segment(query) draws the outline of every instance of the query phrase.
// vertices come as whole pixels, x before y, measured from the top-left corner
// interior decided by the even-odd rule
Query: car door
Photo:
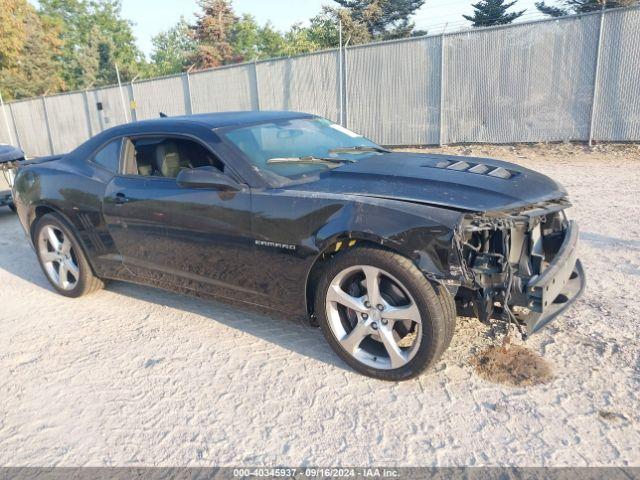
[[[116,177],[108,186],[104,201],[105,217],[115,242],[122,255],[124,265],[136,275],[179,287],[234,298],[242,298],[255,293],[255,286],[251,271],[254,266],[254,245],[251,232],[251,190],[243,185],[239,191],[230,192],[211,188],[186,188],[178,184],[176,177],[181,169],[214,166],[224,173],[226,167],[210,150],[193,139],[149,136],[129,139],[129,147],[125,148],[123,174]]]

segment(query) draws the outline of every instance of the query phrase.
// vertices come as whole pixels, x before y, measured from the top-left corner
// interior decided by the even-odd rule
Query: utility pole
[[[123,110],[125,118],[125,122],[127,123],[131,120],[129,120],[129,116],[127,112],[126,101],[125,103],[124,92],[122,86],[121,80],[118,67],[116,62],[115,66],[117,77],[119,88],[122,105]]]

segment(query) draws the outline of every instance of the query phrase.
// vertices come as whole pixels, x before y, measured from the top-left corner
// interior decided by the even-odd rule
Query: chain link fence
[[[18,144],[30,157],[68,152],[98,132],[129,121],[157,118],[161,111],[169,116],[235,110],[292,110],[318,114],[340,123],[384,145],[422,145],[468,143],[504,143],[558,141],[640,141],[640,8],[635,7],[497,27],[358,46],[295,57],[257,62],[143,81],[117,86],[14,102],[5,105],[0,120],[0,143]]]

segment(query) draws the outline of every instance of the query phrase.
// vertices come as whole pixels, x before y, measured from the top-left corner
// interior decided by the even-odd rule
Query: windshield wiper
[[[266,164],[286,164],[293,163],[316,164],[331,164],[354,163],[357,161],[350,159],[330,158],[326,157],[304,156],[302,157],[296,157],[274,158],[267,160]]]
[[[387,149],[381,147],[365,146],[356,146],[352,147],[345,147],[337,148],[329,150],[329,154],[346,153],[366,153],[370,152],[383,153],[391,153],[391,151]]]

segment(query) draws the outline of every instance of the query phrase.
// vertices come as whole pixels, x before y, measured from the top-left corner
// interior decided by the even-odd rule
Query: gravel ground
[[[493,465],[543,466],[640,466],[640,333],[640,146],[585,147],[584,146],[452,147],[443,151],[494,157],[514,161],[555,177],[567,186],[575,205],[569,213],[581,223],[581,255],[589,279],[587,294],[561,318],[527,342],[527,347],[551,364],[554,377],[549,384],[523,388],[490,383],[478,376],[471,364],[475,354],[491,344],[487,329],[475,320],[460,318],[454,342],[434,370],[410,382],[391,384],[365,378],[346,368],[326,345],[319,331],[294,321],[223,304],[115,282],[103,291],[81,300],[67,300],[50,290],[16,218],[3,208],[0,215],[0,466],[262,465],[355,465],[372,464],[426,466]]]

